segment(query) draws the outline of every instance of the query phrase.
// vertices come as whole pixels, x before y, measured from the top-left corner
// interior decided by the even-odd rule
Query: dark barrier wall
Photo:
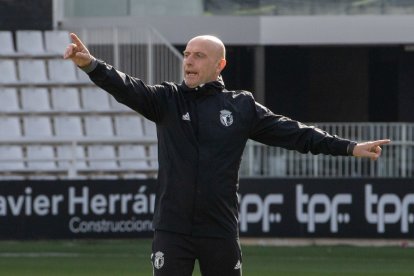
[[[0,0],[0,30],[49,30],[53,28],[52,9],[52,0]]]
[[[414,234],[414,181],[409,179],[292,179],[288,180],[278,179],[242,179],[240,185],[240,236],[269,237],[314,237],[357,238],[412,238]],[[129,180],[125,181],[50,181],[0,182],[0,239],[110,238],[119,238],[152,237],[151,221],[155,202],[155,180]]]

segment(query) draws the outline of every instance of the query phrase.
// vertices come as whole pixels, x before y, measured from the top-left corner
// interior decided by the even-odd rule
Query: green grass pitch
[[[91,276],[96,275],[138,275],[147,276],[152,275],[152,268],[149,260],[151,244],[151,240],[118,240],[102,241],[95,240],[91,241],[36,241],[24,242],[0,241],[0,275],[15,276],[23,275],[32,276],[40,275],[44,276],[85,275]],[[414,275],[414,248],[390,247],[363,247],[341,246],[269,247],[243,245],[243,275],[252,276],[279,276],[354,275],[385,275],[389,276],[408,275]],[[200,276],[197,264],[193,276]]]

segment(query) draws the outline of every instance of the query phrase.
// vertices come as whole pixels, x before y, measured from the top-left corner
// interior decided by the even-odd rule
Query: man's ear
[[[225,67],[226,65],[226,60],[224,58],[220,60],[218,64],[218,69],[220,73]]]

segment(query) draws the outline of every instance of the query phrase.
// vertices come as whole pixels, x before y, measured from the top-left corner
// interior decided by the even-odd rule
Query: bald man
[[[159,168],[153,225],[155,230],[151,257],[155,276],[192,276],[195,260],[199,261],[202,276],[237,276],[242,274],[242,259],[238,231],[238,172],[244,148],[248,138],[268,145],[281,147],[305,153],[366,157],[376,160],[381,154],[381,145],[389,143],[389,139],[360,143],[333,136],[321,130],[273,113],[268,109],[255,101],[251,93],[246,91],[227,91],[220,74],[226,65],[225,48],[221,40],[213,36],[197,36],[189,41],[184,52],[183,64],[184,80],[181,84],[166,82],[159,85],[148,85],[138,78],[128,76],[102,61],[96,60],[81,41],[75,34],[71,34],[73,43],[68,46],[64,55],[64,59],[70,59],[87,73],[94,83],[108,92],[117,100],[156,123],[157,127]]]

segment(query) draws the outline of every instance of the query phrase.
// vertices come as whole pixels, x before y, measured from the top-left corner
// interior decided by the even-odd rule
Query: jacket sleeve
[[[295,150],[304,153],[321,154],[340,155],[344,156],[348,155],[347,150],[351,141],[349,140],[333,136],[322,130],[315,127],[306,125],[283,116],[274,114],[270,110],[258,103],[254,102],[254,118],[249,138],[262,143],[272,146],[276,146],[291,150]]]
[[[96,66],[93,70],[88,73],[91,80],[97,85],[109,93],[119,102],[131,108],[150,120],[157,122],[161,121],[163,116],[163,112],[165,109],[165,97],[167,89],[164,85],[148,85],[138,78],[132,77],[115,69],[115,68],[101,61],[97,61]]]

